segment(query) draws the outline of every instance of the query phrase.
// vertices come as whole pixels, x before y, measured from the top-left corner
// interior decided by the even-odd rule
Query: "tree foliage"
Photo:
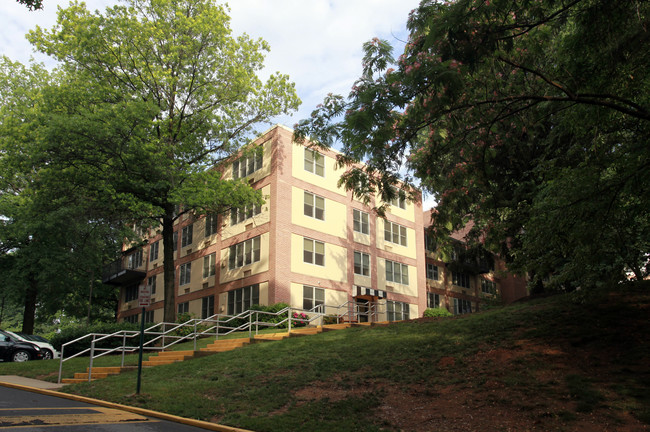
[[[35,48],[59,61],[56,81],[38,85],[33,97],[35,114],[26,121],[18,114],[6,119],[34,131],[33,137],[18,136],[8,145],[23,146],[35,137],[33,157],[37,174],[50,173],[52,181],[69,187],[90,203],[97,213],[83,212],[87,219],[101,221],[109,217],[161,230],[163,234],[165,321],[175,321],[175,280],[173,246],[174,224],[183,214],[217,213],[252,202],[260,203],[263,199],[245,180],[226,180],[214,166],[231,158],[251,139],[256,126],[279,114],[288,113],[299,105],[294,86],[285,74],[273,73],[263,82],[258,78],[268,46],[264,40],[230,34],[228,9],[209,0],[132,0],[99,12],[90,12],[83,3],[72,2],[68,8],[59,10],[57,24],[50,30],[38,28],[29,33],[28,38]]]
[[[408,17],[409,40],[403,54],[394,62],[389,43],[376,38],[365,45],[363,73],[347,98],[332,95],[296,128],[296,139],[310,137],[323,146],[339,140],[343,147],[342,165],[365,161],[367,168],[353,167],[345,179],[349,187],[370,185],[363,193],[381,190],[401,177],[408,182],[414,174],[437,201],[432,230],[442,245],[451,232],[473,222],[468,242],[483,245],[507,258],[510,268],[564,286],[587,285],[622,276],[623,269],[632,270],[639,279],[647,273],[650,244],[650,179],[648,141],[650,125],[650,60],[649,3],[640,1],[570,0],[464,0],[442,3],[426,0]]]

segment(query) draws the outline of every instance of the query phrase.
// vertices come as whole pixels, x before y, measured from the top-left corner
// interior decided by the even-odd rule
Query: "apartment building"
[[[175,238],[177,312],[205,318],[216,313],[235,314],[255,304],[268,305],[283,301],[297,308],[310,309],[318,304],[326,306],[328,312],[341,312],[336,306],[348,307],[362,313],[358,319],[395,320],[420,317],[428,306],[439,305],[457,313],[477,310],[481,298],[510,287],[502,279],[497,280],[494,274],[475,276],[468,282],[450,273],[434,252],[426,250],[424,228],[430,214],[423,211],[421,201],[396,200],[390,203],[385,218],[380,218],[366,206],[337,184],[344,169],[335,167],[335,150],[311,149],[292,142],[292,129],[276,125],[253,143],[261,148],[260,152],[241,158],[226,169],[223,175],[246,179],[266,197],[263,205],[237,209],[228,214],[216,216],[185,216],[176,223]],[[145,311],[145,321],[158,322],[163,319],[163,257],[161,236],[152,231],[147,245],[131,252],[105,273],[104,282],[122,286],[117,319],[136,322],[139,318],[138,287],[145,283],[152,288],[152,304]],[[363,314],[377,304],[376,314]]]

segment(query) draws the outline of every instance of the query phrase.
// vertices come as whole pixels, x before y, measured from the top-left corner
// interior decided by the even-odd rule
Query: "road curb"
[[[212,423],[199,420],[191,419],[141,408],[129,406],[67,393],[21,385],[12,383],[0,382],[1,386],[43,394],[91,404],[125,411],[169,421],[220,432],[253,432],[249,430]]]

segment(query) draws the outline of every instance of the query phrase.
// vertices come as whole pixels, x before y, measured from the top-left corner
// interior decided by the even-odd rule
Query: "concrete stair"
[[[240,339],[235,339],[217,340],[210,344],[206,347],[201,349],[201,351],[212,352],[224,352],[233,350],[252,343],[250,338],[238,338]]]
[[[112,375],[116,375],[126,370],[132,370],[136,368],[131,366],[132,367],[94,367],[91,376],[91,380],[102,379]],[[87,382],[88,378],[89,368],[85,371],[87,372],[75,373],[73,378],[64,378],[60,381],[65,384]]]
[[[332,324],[315,327],[305,327],[295,328],[290,332],[272,333],[257,335],[252,338],[245,338],[217,340],[198,351],[187,350],[183,351],[163,351],[151,356],[145,361],[141,362],[143,366],[148,367],[170,364],[195,358],[236,349],[254,343],[275,341],[282,340],[289,337],[299,337],[317,334],[322,332],[340,330],[351,327],[364,327],[372,325],[388,325],[389,321],[379,323],[350,323]],[[101,379],[109,376],[118,374],[127,370],[133,370],[138,368],[134,366],[126,367],[94,367],[92,371],[91,380]],[[79,373],[75,373],[74,378],[66,378],[62,379],[62,383],[66,384],[88,382],[88,368],[85,372]]]

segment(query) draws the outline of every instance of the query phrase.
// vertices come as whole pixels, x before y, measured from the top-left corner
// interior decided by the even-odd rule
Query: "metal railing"
[[[214,336],[215,340],[232,333],[248,331],[249,337],[253,337],[253,328],[256,336],[261,328],[283,327],[286,323],[287,332],[291,332],[292,326],[296,322],[306,325],[315,322],[322,323],[326,305],[318,305],[309,310],[287,307],[277,312],[270,312],[258,310],[247,310],[235,315],[216,314],[204,319],[191,319],[183,323],[160,322],[149,327],[144,330],[145,341],[143,345],[143,350],[152,351],[162,351],[182,342],[193,340],[193,346],[195,351],[198,338]],[[89,355],[88,382],[92,379],[93,360],[111,354],[121,354],[121,360],[120,367],[124,367],[125,355],[139,350],[139,341],[140,331],[132,330],[124,330],[108,334],[100,333],[91,333],[63,344],[60,351],[60,362],[58,376],[58,383],[62,383],[63,363],[73,358],[85,355]],[[65,358],[66,347],[83,342],[90,343],[88,347]],[[105,347],[104,344],[115,345],[118,340],[119,346]],[[346,316],[347,312],[337,316],[337,323],[340,316]],[[276,317],[285,317],[279,321]],[[271,321],[276,316],[275,322]]]

